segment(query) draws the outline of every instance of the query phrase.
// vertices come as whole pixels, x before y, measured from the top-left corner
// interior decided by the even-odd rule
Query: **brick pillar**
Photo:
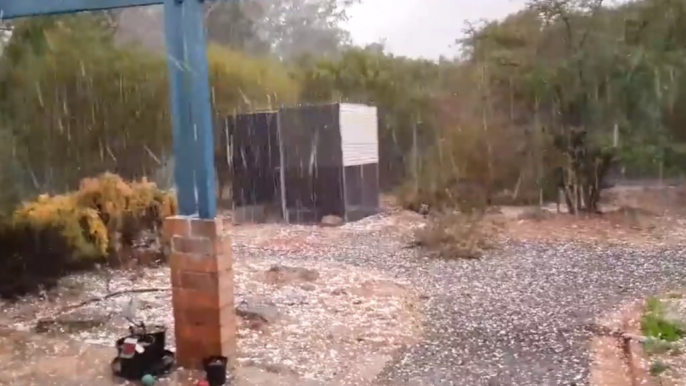
[[[207,220],[186,216],[176,216],[165,219],[165,233],[171,245],[170,263],[172,288],[172,303],[174,312],[177,362],[182,368],[201,369],[202,359],[214,355],[221,355],[229,358],[230,363],[235,362],[236,346],[236,323],[234,309],[231,239],[223,233],[223,225],[221,219]]]

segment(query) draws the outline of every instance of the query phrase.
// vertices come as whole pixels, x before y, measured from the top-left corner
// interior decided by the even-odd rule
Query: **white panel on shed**
[[[340,104],[340,127],[342,143],[343,166],[353,166],[374,163],[378,163],[378,127],[377,108],[371,106],[351,104]]]

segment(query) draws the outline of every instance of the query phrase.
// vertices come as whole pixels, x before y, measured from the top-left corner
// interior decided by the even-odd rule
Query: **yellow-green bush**
[[[25,203],[14,213],[14,226],[40,230],[50,228],[59,229],[68,246],[72,251],[72,259],[97,259],[106,257],[109,242],[107,229],[99,216],[97,211],[90,208],[78,206],[73,195],[59,195],[55,196],[43,195],[34,201]]]
[[[145,230],[158,233],[163,219],[176,213],[176,203],[173,196],[160,190],[152,183],[145,181],[127,183],[116,175],[107,173],[95,178],[89,178],[82,181],[79,190],[68,194],[52,196],[42,195],[35,201],[24,203],[14,214],[14,226],[28,226],[32,228],[58,228],[72,250],[74,259],[104,259],[111,253],[119,249],[118,240],[129,244]]]
[[[73,194],[78,206],[96,210],[109,229],[117,229],[125,217],[133,217],[151,227],[160,226],[162,220],[176,212],[176,203],[172,196],[158,189],[155,184],[144,180],[137,182],[128,183],[116,175],[107,173],[95,178],[89,178],[82,180],[79,190]]]

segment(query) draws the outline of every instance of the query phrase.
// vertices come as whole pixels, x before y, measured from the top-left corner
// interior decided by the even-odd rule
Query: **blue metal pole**
[[[174,172],[179,210],[180,215],[192,215],[197,213],[197,204],[195,194],[193,151],[195,140],[191,123],[191,102],[189,98],[187,74],[188,68],[185,58],[185,48],[183,32],[181,27],[184,23],[183,8],[178,0],[165,0],[165,34],[167,49],[167,56],[170,85],[170,109],[172,121],[174,157]]]
[[[78,12],[130,7],[143,6],[158,4],[162,4],[165,0],[0,0],[0,19],[11,19],[21,17]]]
[[[190,83],[189,96],[191,103],[191,117],[192,129],[195,134],[195,146],[193,155],[195,174],[195,184],[197,189],[198,211],[200,218],[209,219],[216,217],[216,198],[214,164],[214,140],[209,78],[209,70],[203,14],[202,0],[183,0],[183,32],[185,40],[186,58],[189,67],[187,74]]]
[[[158,4],[165,4],[165,32],[167,48],[170,83],[170,94],[175,160],[175,176],[180,214],[185,215],[199,214],[200,218],[214,218],[216,214],[216,199],[215,194],[213,128],[210,97],[209,74],[203,18],[202,0],[0,0],[0,19],[9,19],[19,17],[66,13]]]

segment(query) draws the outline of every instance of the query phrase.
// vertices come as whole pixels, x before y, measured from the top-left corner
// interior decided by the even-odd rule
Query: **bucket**
[[[113,369],[116,374],[128,380],[137,380],[146,374],[153,374],[160,369],[166,369],[169,361],[169,352],[165,350],[166,340],[166,327],[162,326],[151,326],[144,330],[133,330],[131,335],[117,340],[115,344],[118,353],[117,357],[112,366],[117,365]],[[125,342],[127,338],[135,338],[144,349],[144,352],[137,352],[131,357],[126,357],[120,358],[124,349]],[[172,353],[171,361],[174,357]]]
[[[227,378],[226,374],[227,368],[228,358],[223,356],[213,356],[203,359],[203,367],[205,371],[206,375],[206,379],[210,386],[222,386],[226,384]]]

